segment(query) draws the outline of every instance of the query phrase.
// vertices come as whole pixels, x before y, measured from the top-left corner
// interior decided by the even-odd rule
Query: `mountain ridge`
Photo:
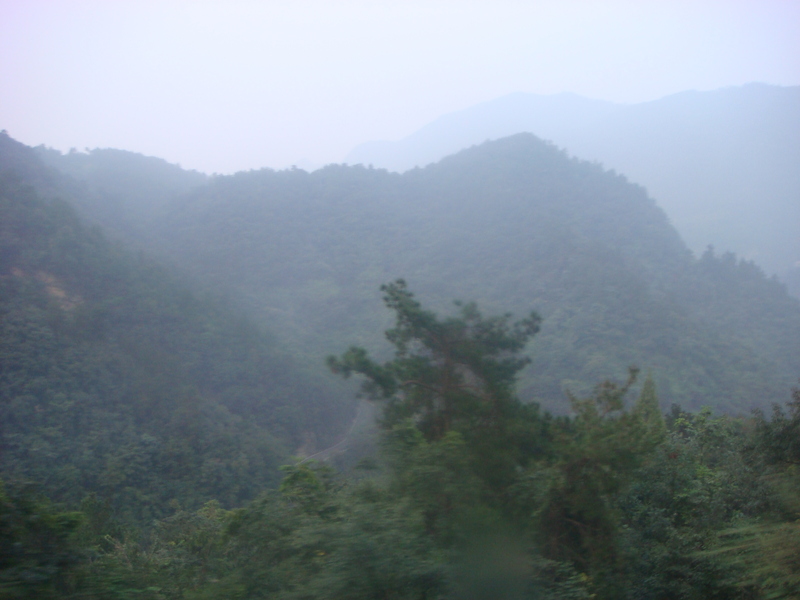
[[[734,413],[780,400],[797,379],[800,319],[797,302],[751,262],[711,251],[695,259],[662,210],[644,188],[620,174],[579,159],[530,134],[521,134],[468,149],[430,166],[400,174],[378,169],[332,165],[313,172],[267,169],[214,178],[165,202],[154,218],[129,223],[133,242],[215,292],[224,292],[237,307],[275,333],[304,363],[321,365],[326,355],[354,343],[381,353],[381,332],[390,325],[380,307],[379,285],[400,277],[406,278],[433,309],[447,313],[452,299],[475,300],[489,312],[539,310],[545,318],[541,334],[533,344],[534,366],[523,378],[523,396],[563,413],[565,387],[581,392],[634,364],[653,369],[663,400],[695,408],[705,403]]]
[[[800,294],[800,236],[795,235],[800,216],[800,132],[800,87],[778,87],[759,83],[707,92],[686,91],[645,103],[625,105],[592,100],[569,94],[544,96],[516,93],[438,118],[400,141],[361,144],[344,161],[401,171],[437,161],[444,156],[483,141],[526,131],[550,140],[582,159],[600,162],[646,187],[667,214],[698,257],[709,244],[752,260],[787,283],[795,295]]]
[[[298,340],[321,359],[351,342],[379,349],[377,333],[388,325],[379,309],[379,285],[403,276],[435,310],[446,311],[451,299],[475,300],[489,311],[541,311],[545,319],[540,337],[532,345],[534,369],[527,377],[525,397],[543,401],[548,408],[563,411],[563,385],[584,389],[633,363],[687,371],[685,376],[660,379],[663,397],[693,407],[706,402],[741,411],[764,401],[754,399],[778,381],[732,386],[723,380],[734,364],[743,372],[782,370],[780,388],[790,387],[800,367],[751,342],[760,336],[784,338],[779,346],[787,349],[786,332],[772,326],[767,334],[756,331],[763,319],[740,298],[734,282],[728,300],[716,298],[715,320],[726,310],[748,320],[744,346],[733,323],[714,320],[696,306],[702,284],[701,268],[730,270],[735,282],[754,268],[758,294],[774,294],[775,311],[791,318],[790,331],[798,330],[798,305],[750,263],[711,254],[702,262],[693,258],[663,212],[643,189],[618,174],[572,157],[531,135],[522,134],[468,149],[428,167],[399,174],[361,167],[330,166],[314,172],[264,170],[215,179],[213,185],[183,197],[162,223],[160,252],[221,288],[232,287],[258,319],[280,311],[288,316],[277,326],[286,340]],[[702,364],[707,358],[679,347],[698,343],[709,357],[727,353],[728,365],[712,376],[710,363],[702,369],[718,391],[705,396],[703,376],[689,374],[688,356]],[[669,342],[669,351],[652,341],[648,326]],[[603,341],[604,331],[616,339],[612,347]]]

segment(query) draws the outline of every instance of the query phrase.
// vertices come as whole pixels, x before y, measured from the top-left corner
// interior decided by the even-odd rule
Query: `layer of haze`
[[[650,100],[687,89],[707,90],[754,81],[783,85],[800,85],[800,3],[796,0],[653,1],[423,2],[308,2],[89,1],[0,0],[0,128],[27,145],[45,144],[59,149],[113,147],[154,155],[205,172],[227,173],[244,169],[295,165],[310,168],[341,160],[355,145],[370,139],[400,139],[440,115],[517,91],[545,94],[569,91],[589,97],[629,103]]]

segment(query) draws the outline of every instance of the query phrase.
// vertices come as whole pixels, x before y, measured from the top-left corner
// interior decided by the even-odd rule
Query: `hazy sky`
[[[400,139],[440,115],[516,91],[548,94],[565,91],[621,102],[641,102],[688,89],[708,90],[755,81],[784,85],[800,85],[800,0],[538,1],[292,1],[0,0],[0,128],[24,143],[58,148],[115,147],[158,156],[201,171],[225,173],[248,168],[316,165],[340,161],[355,144],[374,139]]]

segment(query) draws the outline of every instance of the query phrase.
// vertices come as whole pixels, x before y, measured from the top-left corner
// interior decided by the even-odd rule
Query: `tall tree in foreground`
[[[396,326],[385,334],[396,350],[394,360],[381,365],[371,360],[364,349],[352,346],[341,358],[328,357],[328,365],[333,371],[347,377],[356,372],[366,377],[362,390],[368,398],[375,401],[386,400],[383,427],[390,428],[405,418],[412,418],[429,441],[441,440],[448,431],[496,426],[501,423],[510,406],[518,403],[512,391],[517,373],[530,362],[530,358],[517,355],[539,328],[540,319],[535,312],[525,319],[511,324],[509,314],[498,317],[484,318],[474,303],[463,305],[456,301],[461,316],[439,320],[433,312],[422,309],[401,278],[393,283],[381,286],[387,307],[396,312]]]
[[[474,303],[456,303],[460,310],[458,316],[439,319],[435,313],[423,309],[401,278],[393,283],[381,286],[386,306],[396,312],[396,326],[386,332],[387,339],[396,347],[393,360],[380,364],[372,360],[362,348],[352,347],[340,357],[328,357],[328,365],[333,371],[347,377],[355,373],[365,378],[362,388],[365,397],[384,404],[382,426],[388,430],[402,429],[404,421],[412,423],[427,443],[437,443],[454,434],[463,440],[475,472],[495,490],[507,485],[515,467],[540,449],[543,423],[536,405],[522,405],[514,394],[515,377],[531,360],[519,354],[527,343],[539,330],[540,318],[534,311],[526,318],[512,323],[510,314],[485,318]]]
[[[364,378],[362,390],[366,397],[383,405],[384,450],[390,470],[387,493],[398,503],[421,515],[424,538],[431,541],[439,552],[445,584],[454,598],[515,598],[535,588],[537,597],[572,598],[563,592],[574,587],[575,598],[583,598],[583,586],[570,564],[544,560],[530,546],[530,539],[515,514],[513,488],[527,468],[548,457],[551,420],[533,404],[522,404],[513,392],[517,374],[531,361],[520,353],[538,330],[540,321],[536,313],[513,323],[510,315],[484,317],[475,304],[457,303],[459,314],[442,319],[422,308],[402,279],[381,287],[386,305],[396,313],[396,325],[385,334],[395,348],[394,359],[380,364],[371,359],[362,348],[353,347],[341,356],[327,359],[332,370],[347,377],[356,373]]]

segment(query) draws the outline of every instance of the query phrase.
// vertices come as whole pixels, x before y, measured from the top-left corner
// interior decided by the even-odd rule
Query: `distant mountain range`
[[[709,244],[756,262],[770,274],[777,274],[795,295],[800,295],[800,87],[777,87],[760,83],[706,92],[687,91],[650,102],[625,105],[589,99],[572,94],[545,96],[517,93],[440,117],[402,140],[368,142],[355,148],[346,158],[345,163],[370,165],[401,172],[416,166],[424,166],[467,147],[521,132],[530,132],[553,142],[580,159],[597,161],[647,188],[648,192],[665,211],[691,249],[699,256]]]

